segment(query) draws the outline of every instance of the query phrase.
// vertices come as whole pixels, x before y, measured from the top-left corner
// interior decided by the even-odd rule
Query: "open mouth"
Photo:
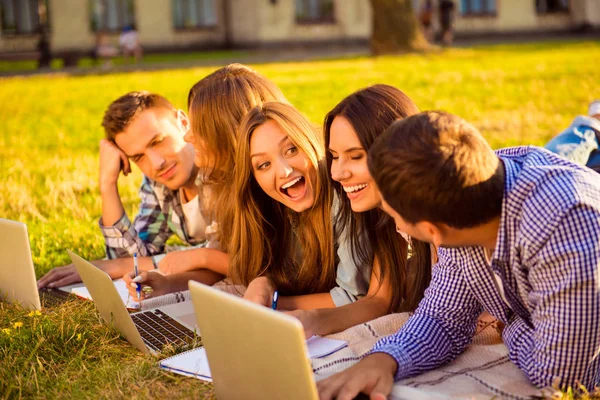
[[[360,185],[348,186],[344,186],[343,188],[349,198],[352,199],[358,196],[368,185],[369,184],[358,184]]]
[[[282,193],[286,196],[293,200],[297,200],[303,197],[306,192],[306,182],[304,176],[300,176],[292,180],[281,186],[280,191]]]

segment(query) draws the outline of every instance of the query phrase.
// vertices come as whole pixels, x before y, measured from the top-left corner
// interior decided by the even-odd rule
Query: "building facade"
[[[119,33],[126,27],[134,26],[145,50],[174,50],[214,48],[252,47],[299,43],[322,43],[367,41],[371,31],[371,9],[369,0],[0,0],[0,53],[35,51],[42,29],[46,30],[52,52],[92,52],[101,34],[117,45]],[[583,26],[600,27],[600,0],[455,0],[456,7],[455,30],[458,34],[500,34],[514,32],[570,31]],[[417,14],[425,0],[412,0]]]

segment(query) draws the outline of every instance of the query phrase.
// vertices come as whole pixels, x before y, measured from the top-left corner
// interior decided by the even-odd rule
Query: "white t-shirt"
[[[138,35],[136,31],[132,30],[130,31],[124,32],[120,35],[119,39],[119,43],[122,48],[133,51],[138,45]]]
[[[206,223],[200,209],[200,206],[197,195],[187,203],[182,203],[182,208],[189,237],[194,239],[198,241],[206,240]]]

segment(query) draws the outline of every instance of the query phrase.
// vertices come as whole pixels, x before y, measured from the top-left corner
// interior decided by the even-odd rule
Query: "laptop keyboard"
[[[69,298],[69,293],[64,291],[52,288],[43,288],[39,289],[39,293],[40,301],[43,307],[54,306],[59,305],[63,303]]]
[[[176,347],[184,345],[189,345],[195,338],[193,331],[178,322],[160,310],[140,312],[131,315],[133,321],[147,346],[155,351],[160,352],[163,347],[170,344]]]

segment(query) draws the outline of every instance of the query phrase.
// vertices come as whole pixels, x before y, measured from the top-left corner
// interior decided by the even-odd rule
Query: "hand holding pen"
[[[134,278],[138,276],[138,263],[137,252],[133,254],[134,270]],[[136,284],[136,291],[138,300],[140,300],[141,296],[141,284],[137,283]]]

